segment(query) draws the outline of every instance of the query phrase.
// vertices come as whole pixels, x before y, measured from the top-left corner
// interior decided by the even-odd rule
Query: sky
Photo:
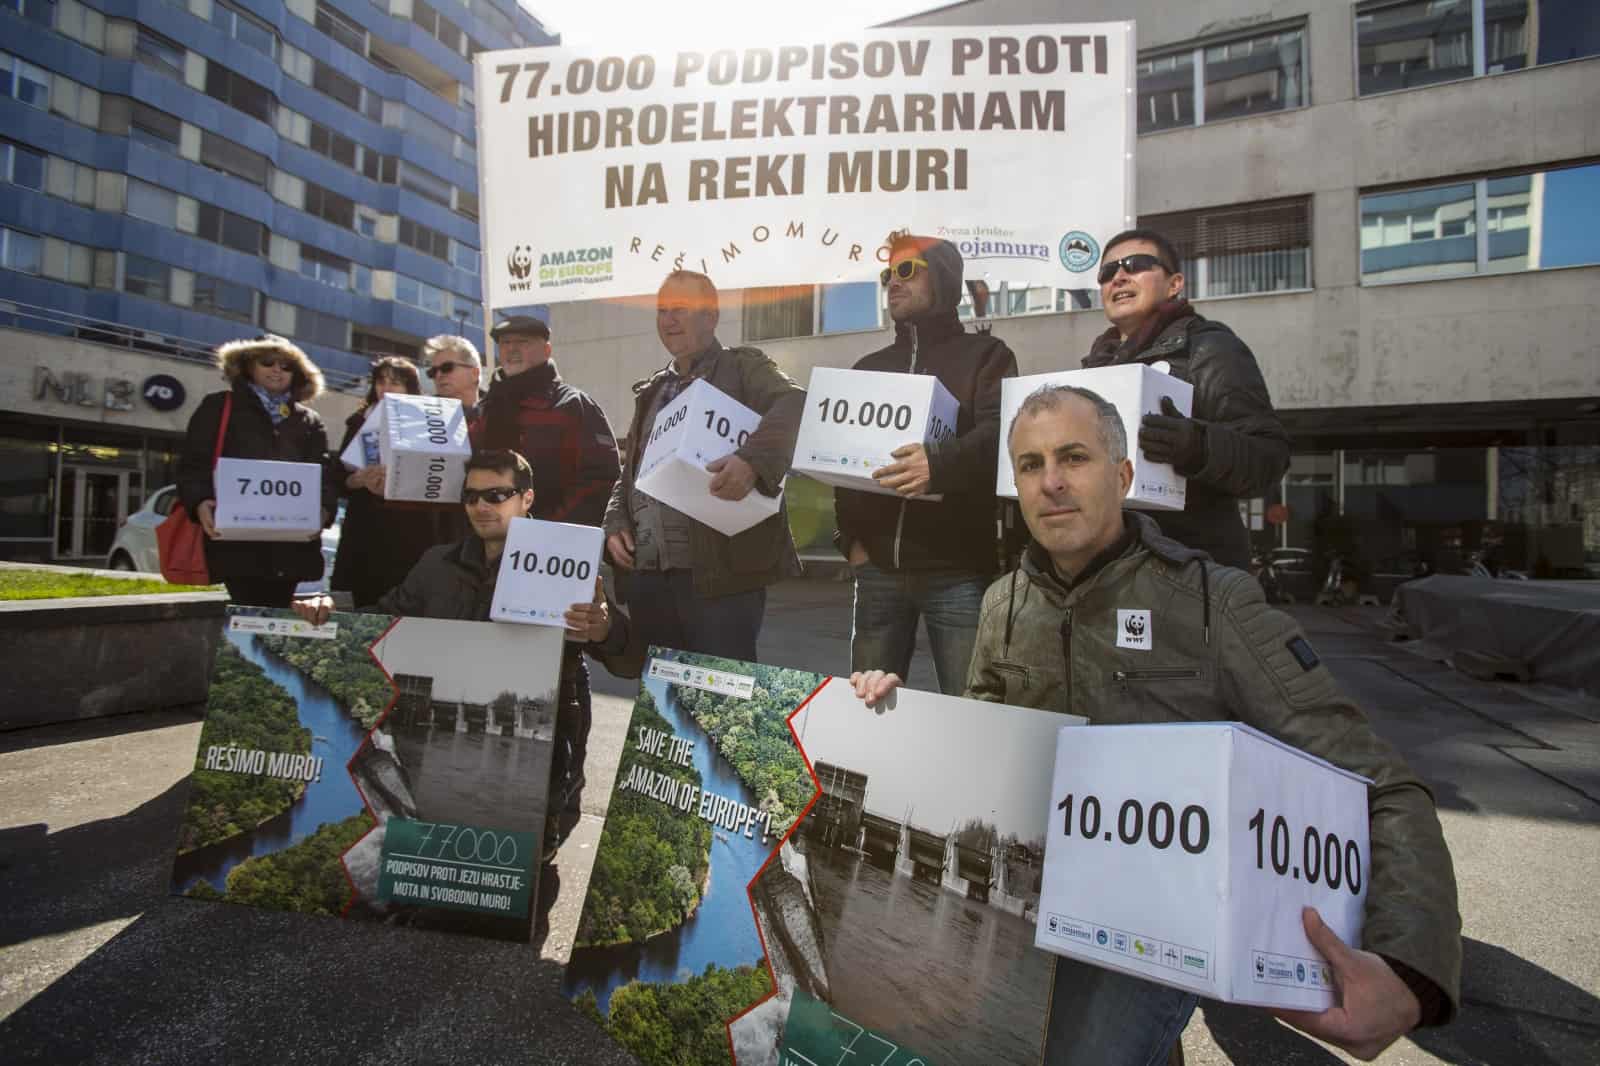
[[[1024,840],[1045,836],[1058,730],[1072,720],[1053,712],[1029,710],[902,689],[895,694],[895,706],[880,716],[866,709],[842,678],[833,678],[800,712],[793,724],[809,757],[868,775],[866,810],[899,820],[909,808],[914,826],[942,833],[975,816],[995,824],[1001,834],[1012,833]]]
[[[563,630],[553,627],[498,623],[470,623],[404,617],[374,646],[374,653],[390,674],[405,673],[434,677],[434,698],[486,703],[503,691],[513,691],[525,697],[552,697],[559,677]]]
[[[582,46],[635,41],[656,47],[690,43],[758,43],[780,39],[814,40],[844,34],[947,4],[920,0],[814,0],[785,4],[747,0],[694,0],[678,4],[650,0],[523,0],[522,6],[536,16],[550,32],[559,34],[564,44]]]

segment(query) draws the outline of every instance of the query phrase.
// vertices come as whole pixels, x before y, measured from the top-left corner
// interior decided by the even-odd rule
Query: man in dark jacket
[[[855,577],[852,671],[879,669],[905,675],[909,668],[919,616],[925,619],[941,690],[949,695],[962,691],[975,637],[983,592],[997,568],[995,541],[995,485],[1002,379],[1017,375],[1016,358],[1004,342],[986,334],[966,332],[958,316],[963,270],[962,257],[951,242],[899,233],[890,236],[890,266],[883,273],[895,342],[858,360],[855,370],[934,375],[960,403],[955,436],[945,441],[908,443],[891,453],[896,461],[872,475],[897,497],[836,488],[837,544],[848,559]],[[926,494],[943,495],[939,502],[916,498]]]
[[[535,495],[532,518],[599,527],[619,471],[615,438],[604,412],[587,394],[563,381],[552,358],[549,326],[538,318],[514,315],[491,329],[501,363],[483,403],[474,447],[518,451],[533,467]]]
[[[468,459],[462,503],[472,532],[458,542],[429,548],[400,585],[381,596],[369,609],[371,613],[487,622],[497,583],[500,559],[512,519],[527,516],[536,501],[533,474],[526,460],[512,451],[482,451]],[[587,741],[592,721],[582,651],[587,651],[620,676],[637,676],[643,667],[643,648],[632,637],[626,616],[610,609],[598,589],[594,603],[572,605],[566,615],[568,637],[563,654],[545,836],[544,868],[540,874],[539,919],[542,926],[560,886],[553,860],[555,849],[569,836],[579,819]],[[332,610],[331,598],[324,595],[294,602],[295,611],[314,624],[322,624]]]
[[[1019,569],[994,583],[986,595],[966,693],[973,699],[1086,715],[1091,725],[1242,721],[1294,747],[1369,779],[1370,871],[1360,945],[1344,944],[1311,907],[1300,915],[1307,938],[1332,967],[1341,1002],[1325,1012],[1278,1010],[1273,1013],[1303,1031],[1369,1060],[1413,1027],[1446,1023],[1460,1003],[1461,939],[1453,865],[1428,789],[1339,687],[1293,619],[1267,605],[1259,585],[1245,572],[1211,563],[1202,553],[1163,536],[1149,516],[1120,508],[1132,478],[1123,423],[1114,406],[1088,390],[1060,386],[1043,388],[1024,401],[1007,439],[1022,511],[1033,540]],[[1195,994],[1063,957],[1057,960],[1043,1061],[1050,1066],[1139,1066],[1163,1060],[1198,1002]],[[851,677],[856,693],[875,705],[885,700],[900,679],[871,671]],[[1138,647],[1122,642],[1119,615],[1137,611],[1149,614],[1148,639]]]
[[[1247,570],[1250,562],[1249,535],[1238,513],[1238,500],[1267,495],[1278,483],[1289,465],[1290,441],[1275,413],[1257,361],[1248,346],[1226,326],[1196,314],[1183,295],[1185,281],[1177,250],[1167,238],[1154,231],[1137,229],[1118,234],[1107,243],[1099,274],[1104,311],[1113,326],[1097,339],[1082,365],[1089,367],[1167,361],[1174,375],[1194,385],[1191,417],[1184,417],[1166,400],[1161,415],[1145,415],[1137,443],[1146,458],[1171,465],[1187,479],[1187,501],[1183,512],[1162,512],[1154,516],[1165,534],[1229,566]]]
[[[705,467],[713,475],[707,490],[719,498],[737,501],[754,491],[777,496],[791,463],[806,393],[757,348],[724,348],[714,337],[720,309],[715,285],[702,273],[674,271],[658,292],[657,331],[672,359],[666,367],[634,385],[635,409],[628,434],[629,450],[605,514],[608,554],[626,574],[627,601],[641,642],[754,662],[768,584],[799,573],[798,559],[789,530],[786,508],[735,536],[726,536],[637,490],[635,476],[658,411],[699,378],[762,416],[757,428],[737,450]]]

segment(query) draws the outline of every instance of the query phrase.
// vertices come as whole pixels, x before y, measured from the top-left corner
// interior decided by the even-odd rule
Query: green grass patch
[[[0,600],[23,600],[122,595],[140,595],[218,589],[222,586],[199,586],[173,585],[159,579],[102,577],[92,574],[67,574],[50,571],[6,568],[0,571]]]

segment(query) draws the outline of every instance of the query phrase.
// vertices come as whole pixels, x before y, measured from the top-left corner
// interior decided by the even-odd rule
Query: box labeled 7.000
[[[1337,1001],[1331,969],[1304,934],[1301,910],[1310,905],[1345,943],[1359,948],[1364,901],[1370,877],[1367,781],[1239,723],[1186,723],[1061,729],[1059,735],[1035,944],[1043,949],[1227,1002],[1307,1010],[1325,1010]]]

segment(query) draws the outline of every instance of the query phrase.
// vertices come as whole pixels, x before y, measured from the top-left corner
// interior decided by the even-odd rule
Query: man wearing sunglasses
[[[951,242],[899,232],[888,237],[889,265],[881,275],[895,332],[893,343],[858,360],[855,370],[934,375],[960,403],[955,438],[938,442],[909,441],[892,453],[894,461],[872,475],[895,496],[835,488],[837,528],[834,542],[850,563],[856,583],[852,637],[852,671],[881,670],[903,675],[909,669],[919,617],[927,627],[940,689],[948,695],[963,691],[985,588],[997,570],[994,485],[998,450],[1001,380],[1017,374],[1016,358],[1005,343],[989,334],[967,332],[958,316],[964,262]],[[938,502],[917,498],[929,494],[942,495]]]
[[[422,348],[426,372],[438,396],[458,400],[463,406],[465,416],[470,424],[477,416],[477,409],[480,401],[481,359],[476,347],[467,337],[442,334],[428,339]]]
[[[1290,442],[1273,408],[1261,371],[1250,348],[1226,326],[1198,315],[1183,296],[1185,280],[1176,247],[1164,235],[1151,230],[1137,229],[1118,234],[1107,243],[1098,278],[1104,310],[1112,325],[1093,345],[1082,366],[1091,367],[1167,361],[1173,374],[1194,385],[1191,417],[1181,416],[1168,399],[1163,401],[1163,414],[1143,417],[1137,445],[1146,458],[1171,465],[1188,480],[1185,511],[1153,514],[1166,536],[1207,553],[1217,562],[1248,571],[1250,561],[1249,535],[1238,513],[1238,500],[1266,495],[1277,486],[1289,463]]]
[[[520,454],[503,451],[477,451],[467,461],[462,503],[471,532],[457,542],[428,549],[401,584],[383,595],[368,610],[372,613],[469,621],[488,621],[501,558],[512,519],[528,516],[536,501],[533,470]],[[538,931],[544,931],[560,882],[553,863],[554,851],[577,825],[591,717],[583,652],[587,651],[619,676],[639,676],[643,662],[642,645],[630,643],[631,631],[626,615],[609,607],[598,578],[593,602],[573,604],[566,613],[567,640],[562,663],[542,870],[539,884]],[[331,597],[321,595],[294,602],[295,613],[316,625],[325,621],[333,608]]]

